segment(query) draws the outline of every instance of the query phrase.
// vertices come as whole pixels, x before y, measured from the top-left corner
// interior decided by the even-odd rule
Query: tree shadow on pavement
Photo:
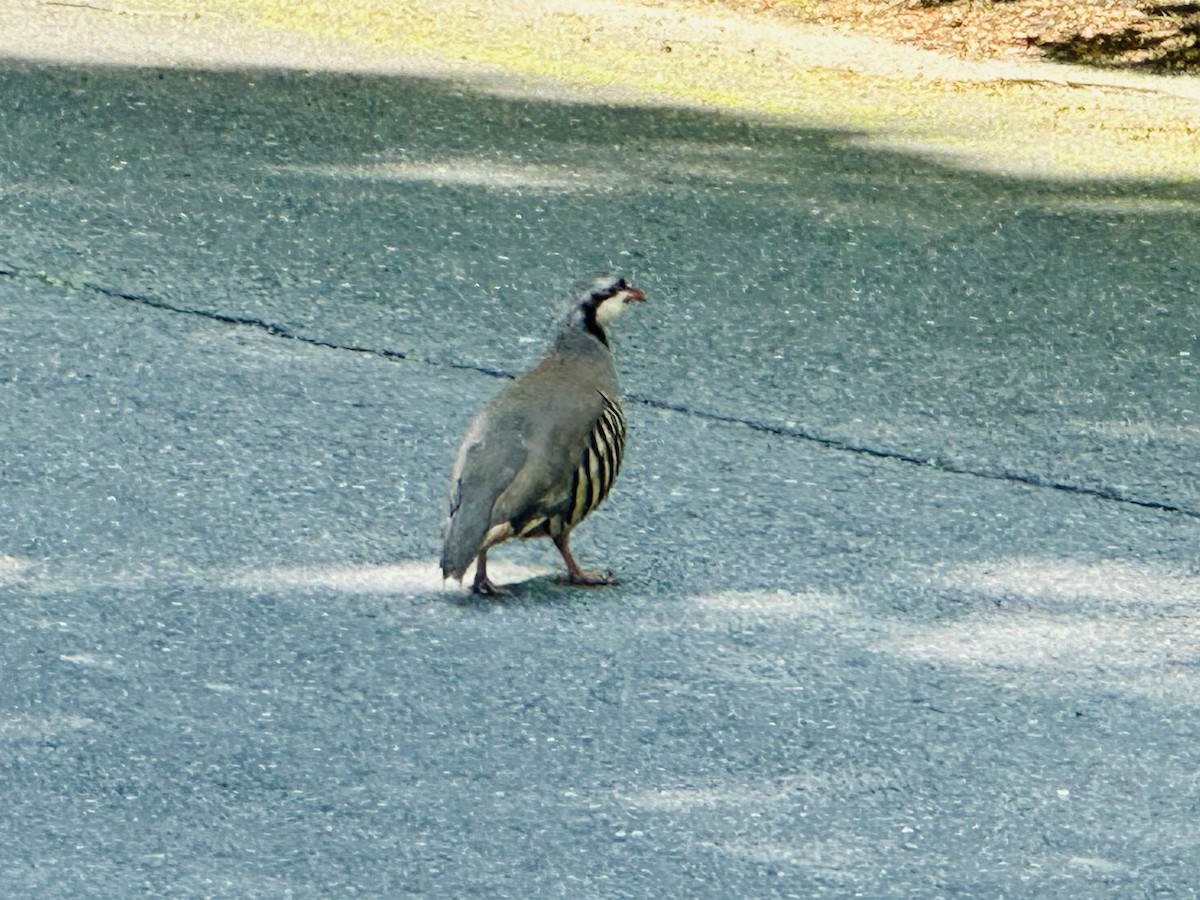
[[[1193,884],[1196,538],[1200,307],[1193,302],[1200,194],[1194,183],[1064,182],[979,173],[862,144],[860,136],[691,111],[502,96],[435,80],[302,73],[11,67],[0,74],[8,111],[0,128],[0,325],[8,336],[0,414],[9,424],[0,505],[5,671],[0,753],[14,781],[0,867],[18,888],[39,889],[68,846],[93,887],[116,897],[142,889],[167,859],[178,890],[205,894],[217,858],[230,894],[441,892],[448,895],[656,895],[665,883],[690,896],[844,893],[920,895],[1163,889]],[[603,594],[549,586],[550,546],[499,549],[535,575],[518,603],[481,606],[441,592],[435,562],[452,448],[475,407],[537,354],[565,284],[602,264],[634,271],[651,301],[615,335],[631,433],[626,469],[610,500],[578,533],[579,554],[619,571],[626,583]]]
[[[1194,72],[1200,63],[1200,49],[1197,45],[1197,36],[1200,32],[1200,5],[1193,3],[1167,3],[1163,4],[1143,4],[1140,9],[1146,16],[1117,31],[1102,29],[1070,35],[1059,40],[1043,40],[1037,44],[1050,60],[1110,68],[1138,69],[1171,74]]]

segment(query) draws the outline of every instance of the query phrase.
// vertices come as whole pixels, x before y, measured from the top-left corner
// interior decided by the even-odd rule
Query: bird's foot
[[[486,596],[497,599],[511,596],[511,591],[504,587],[497,585],[488,578],[486,551],[477,557],[475,575],[471,588],[473,594]]]
[[[499,599],[512,596],[512,591],[505,587],[496,584],[485,576],[482,578],[476,578],[472,584],[471,589],[473,594],[490,597],[494,599]]]
[[[579,569],[575,569],[559,579],[561,583],[577,586],[612,586],[620,584],[619,580],[611,571],[595,572]]]
[[[620,582],[611,571],[591,572],[580,568],[569,549],[569,532],[554,538],[555,544],[561,553],[568,572],[565,577],[559,579],[561,583],[579,586],[596,586],[615,585]]]

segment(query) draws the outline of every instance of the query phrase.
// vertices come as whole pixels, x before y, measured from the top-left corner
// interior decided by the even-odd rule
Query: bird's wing
[[[443,574],[460,578],[482,549],[488,531],[493,523],[492,510],[497,498],[508,488],[525,462],[525,450],[521,442],[509,439],[506,429],[496,429],[492,410],[489,406],[472,423],[460,446],[452,472],[450,491],[450,520],[445,534],[442,557]]]
[[[519,386],[520,395],[536,398],[536,403],[520,402],[520,438],[525,454],[523,462],[505,491],[497,497],[492,512],[492,523],[511,522],[518,531],[532,520],[565,512],[570,502],[571,480],[591,433],[602,413],[603,397],[588,379],[573,377],[561,365],[538,366]]]

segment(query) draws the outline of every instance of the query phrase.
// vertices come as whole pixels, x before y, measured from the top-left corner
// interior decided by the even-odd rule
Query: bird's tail
[[[445,533],[440,563],[444,578],[452,577],[461,581],[467,569],[483,549],[483,544],[487,533],[489,508],[473,509],[467,500],[452,513]]]

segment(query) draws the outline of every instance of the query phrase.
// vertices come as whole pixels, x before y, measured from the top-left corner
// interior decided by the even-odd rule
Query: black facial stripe
[[[597,312],[600,305],[624,291],[631,290],[625,278],[620,278],[615,283],[593,290],[581,304],[585,329],[604,344],[608,345],[607,335],[597,319]]]
[[[608,344],[607,336],[597,320],[597,304],[588,303],[583,307],[584,319],[584,323],[586,330],[599,340],[603,344],[607,346]]]

